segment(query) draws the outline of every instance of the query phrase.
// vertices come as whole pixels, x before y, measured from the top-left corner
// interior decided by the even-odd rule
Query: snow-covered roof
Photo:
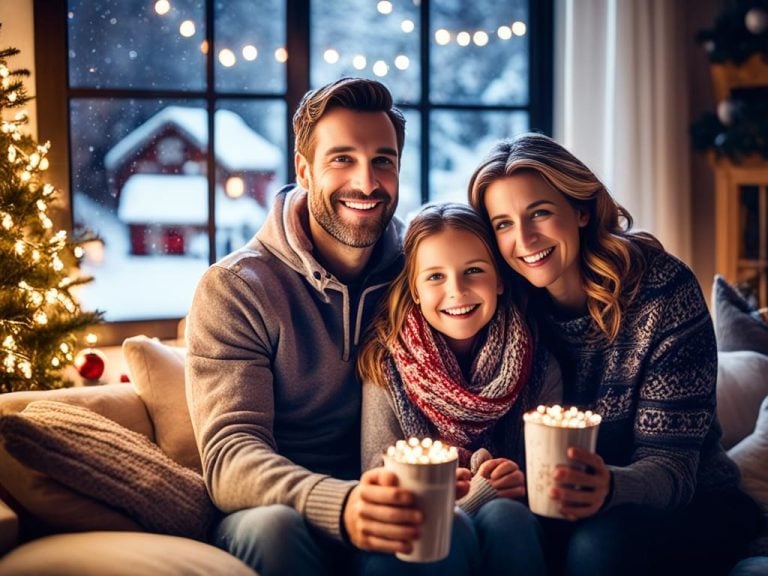
[[[206,225],[208,217],[207,186],[207,177],[199,175],[162,175],[139,174],[129,177],[121,193],[118,214],[118,219],[127,224],[202,225]],[[218,227],[235,227],[247,224],[256,228],[265,220],[266,210],[252,198],[245,196],[236,199],[228,198],[220,187],[216,189],[216,223]]]
[[[232,170],[276,170],[282,161],[282,155],[279,149],[250,128],[238,114],[229,110],[216,110],[214,122],[217,161]],[[201,149],[208,145],[207,111],[203,108],[168,106],[157,113],[117,143],[105,156],[105,167],[111,170],[131,156],[160,129],[170,123],[186,133]]]

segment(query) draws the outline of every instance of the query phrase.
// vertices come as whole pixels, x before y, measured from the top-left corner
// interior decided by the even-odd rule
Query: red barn
[[[169,106],[156,114],[115,145],[104,158],[112,191],[118,202],[118,218],[129,227],[132,255],[162,254],[201,255],[207,252],[207,195],[206,160],[208,140],[206,109]],[[230,110],[219,110],[215,113],[216,175],[216,223],[218,252],[225,253],[247,240],[263,221],[272,184],[283,161],[281,151],[249,127],[240,116]]]

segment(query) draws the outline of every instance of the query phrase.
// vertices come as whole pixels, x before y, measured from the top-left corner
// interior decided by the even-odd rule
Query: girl
[[[614,200],[593,173],[568,151],[546,136],[528,133],[515,140],[499,142],[472,175],[469,188],[470,203],[488,219],[504,261],[530,284],[533,310],[544,324],[547,343],[556,354],[563,374],[564,403],[580,405],[603,415],[596,456],[571,447],[568,454],[576,466],[557,469],[552,497],[560,501],[562,512],[577,523],[543,520],[549,542],[556,548],[548,558],[563,558],[567,574],[621,574],[674,572],[724,574],[760,524],[757,506],[738,489],[738,471],[719,444],[720,428],[715,415],[716,345],[711,319],[695,275],[681,262],[666,252],[650,234],[632,232],[632,216]]]
[[[427,206],[411,221],[404,239],[405,267],[391,286],[385,301],[386,307],[374,323],[371,336],[360,351],[358,367],[363,387],[362,460],[365,469],[380,465],[383,450],[400,438],[428,436],[458,447],[461,466],[474,468],[469,494],[458,504],[471,515],[481,543],[486,574],[503,569],[510,573],[535,574],[544,571],[536,523],[528,509],[514,499],[525,495],[524,475],[517,462],[522,462],[522,413],[541,402],[559,400],[559,372],[555,365],[547,371],[548,354],[534,343],[534,338],[518,309],[508,296],[498,305],[505,291],[496,263],[493,240],[479,214],[466,205],[450,204]],[[514,523],[515,530],[504,529]]]

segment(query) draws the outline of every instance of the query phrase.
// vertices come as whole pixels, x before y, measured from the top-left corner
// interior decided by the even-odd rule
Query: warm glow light
[[[438,29],[435,33],[435,40],[438,45],[447,45],[451,40],[451,35],[449,31],[445,29]]]
[[[85,337],[86,343],[90,346],[94,346],[98,341],[98,337],[96,334],[92,333],[88,333]]]
[[[400,70],[406,70],[410,65],[410,61],[408,57],[404,55],[398,55],[394,61],[395,66]]]
[[[247,45],[242,48],[242,54],[244,59],[248,61],[254,61],[258,56],[258,51],[256,47],[252,45]]]
[[[236,63],[236,57],[234,53],[229,48],[220,50],[218,58],[220,63],[225,67],[233,67]]]
[[[275,58],[275,60],[282,63],[286,62],[288,58],[288,54],[286,49],[284,48],[279,48],[277,49],[276,49],[274,54]]]
[[[382,60],[378,60],[373,64],[372,69],[373,73],[377,76],[382,77],[387,75],[389,71],[389,67],[386,62]]]
[[[80,259],[85,255],[85,251],[83,247],[81,246],[75,246],[73,250],[73,255],[74,253],[75,258]]]
[[[478,46],[484,46],[488,44],[489,38],[488,34],[484,31],[476,31],[473,36],[473,42]]]
[[[154,6],[156,13],[160,15],[166,15],[170,10],[171,6],[169,0],[157,0]]]
[[[457,44],[461,46],[468,46],[471,40],[471,37],[469,33],[465,31],[457,33],[456,40]]]
[[[409,19],[406,19],[401,22],[401,28],[402,32],[406,33],[410,33],[414,31],[415,29],[415,25],[413,21]]]
[[[511,29],[514,34],[518,36],[525,36],[527,28],[525,23],[521,21],[517,21],[512,24]]]
[[[229,178],[226,182],[225,189],[227,196],[234,199],[240,197],[244,194],[245,190],[245,184],[242,178],[235,176]]]
[[[200,47],[201,53],[206,54],[208,53],[208,44],[207,40],[205,40],[201,43]]]
[[[380,0],[377,4],[377,10],[382,14],[390,14],[393,9],[392,3],[387,0]]]
[[[511,38],[512,36],[512,31],[510,27],[506,26],[503,25],[498,28],[497,33],[498,37],[503,40],[507,40]]]
[[[352,62],[353,67],[358,70],[362,70],[366,68],[367,62],[366,57],[362,55],[357,55],[353,57]]]
[[[194,36],[196,30],[196,26],[192,20],[184,20],[179,27],[179,33],[184,37],[188,38]]]
[[[339,52],[334,49],[328,49],[324,51],[323,57],[326,62],[330,64],[334,64],[338,62],[340,57]]]

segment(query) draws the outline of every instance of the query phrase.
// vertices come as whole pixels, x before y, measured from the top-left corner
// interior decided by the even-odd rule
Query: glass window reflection
[[[204,0],[185,0],[136,2],[121,0],[70,0],[68,4],[69,68],[69,84],[75,88],[101,88],[199,90],[205,87],[205,53]]]
[[[368,0],[339,0],[332,3],[317,1],[311,3],[311,82],[313,86],[319,86],[342,76],[356,76],[376,79],[386,83],[399,102],[417,102],[420,98],[420,24],[418,2],[375,2]]]
[[[467,187],[473,171],[498,140],[511,137],[529,130],[529,118],[527,112],[465,111],[451,111],[434,111],[432,120],[430,178],[431,200],[467,202]]]
[[[503,2],[492,0],[476,0],[472,2],[454,2],[438,1],[430,3],[431,11],[430,93],[432,103],[441,103],[526,105],[529,98],[529,50],[528,31],[529,13],[527,0],[507,0]]]

